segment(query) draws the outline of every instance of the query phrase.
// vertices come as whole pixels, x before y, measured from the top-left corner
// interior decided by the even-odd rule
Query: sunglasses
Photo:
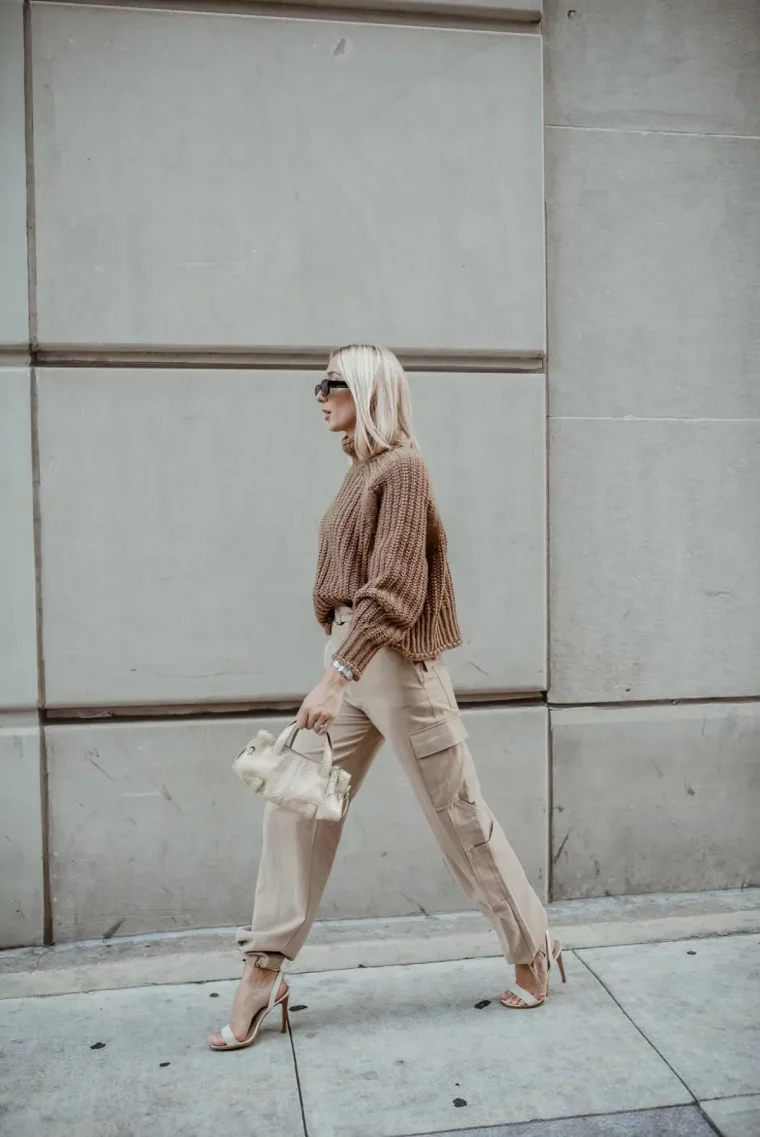
[[[347,389],[348,385],[345,381],[333,379],[324,378],[316,385],[314,390],[315,396],[320,396],[327,398],[332,390],[341,389]]]

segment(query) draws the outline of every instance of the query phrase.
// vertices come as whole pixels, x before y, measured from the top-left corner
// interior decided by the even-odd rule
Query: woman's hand
[[[296,722],[299,729],[312,729],[319,733],[326,732],[338,716],[342,704],[345,688],[348,682],[335,668],[329,667],[325,672],[321,680],[304,700],[299,711]]]

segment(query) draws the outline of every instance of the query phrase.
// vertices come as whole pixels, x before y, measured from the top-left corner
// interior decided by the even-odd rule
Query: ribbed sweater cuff
[[[346,638],[335,653],[336,657],[349,666],[354,673],[355,679],[360,679],[364,670],[381,646],[371,641],[359,626],[357,629],[351,628]]]

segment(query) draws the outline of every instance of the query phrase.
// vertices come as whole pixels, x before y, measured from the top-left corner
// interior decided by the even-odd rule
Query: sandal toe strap
[[[227,1046],[235,1046],[239,1044],[229,1024],[226,1024],[219,1033]]]
[[[522,1001],[526,1006],[531,1007],[538,1006],[543,1000],[535,996],[535,995],[515,983],[513,986],[508,989],[508,992],[514,995]]]

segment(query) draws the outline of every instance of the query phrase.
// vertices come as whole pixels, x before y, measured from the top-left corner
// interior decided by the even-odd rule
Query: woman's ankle
[[[259,952],[253,951],[242,954],[245,962],[257,970],[279,972],[286,962],[286,957],[279,953],[267,952]]]

